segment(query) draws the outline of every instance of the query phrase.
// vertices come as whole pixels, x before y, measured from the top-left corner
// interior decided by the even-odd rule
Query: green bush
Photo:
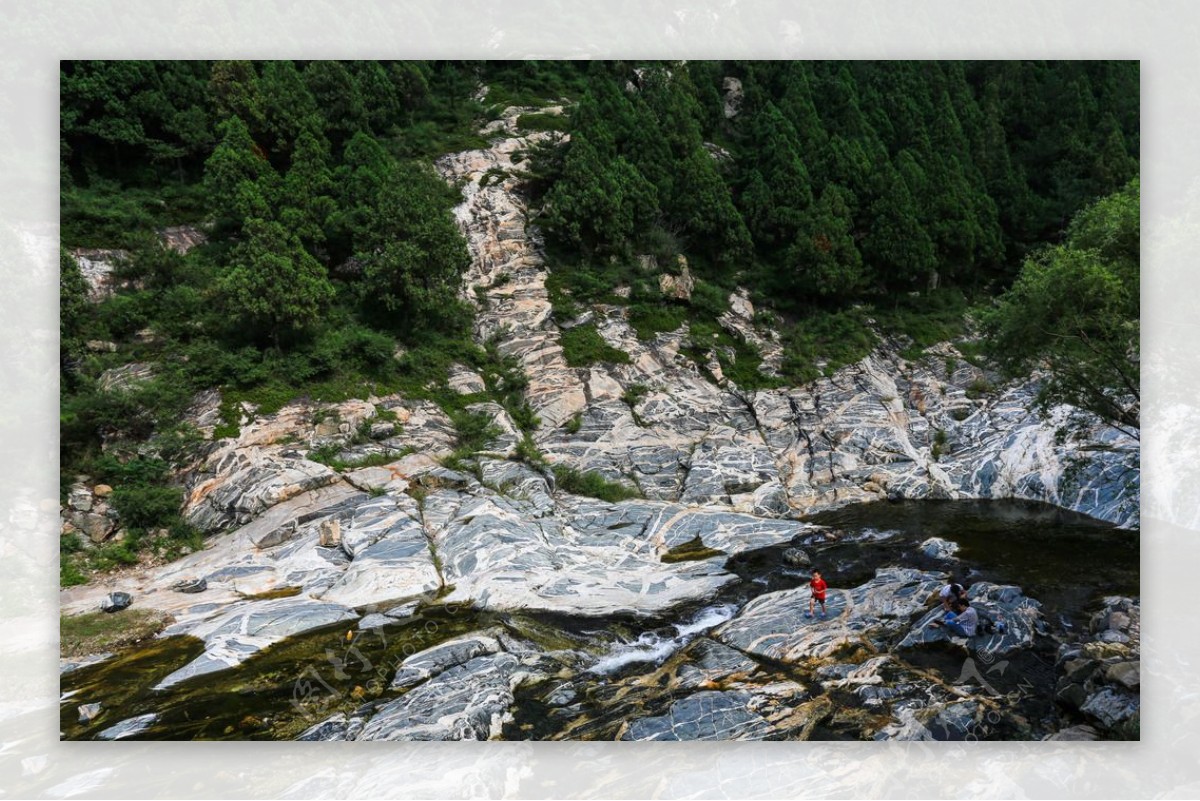
[[[180,488],[171,486],[143,484],[130,484],[116,487],[111,496],[111,503],[118,513],[124,527],[146,530],[164,526],[168,527],[177,520],[183,500],[183,493]]]
[[[712,319],[718,318],[729,309],[728,292],[718,286],[696,278],[694,287],[691,295],[690,304],[696,311]]]
[[[816,311],[800,319],[784,334],[784,354],[781,367],[782,375],[792,383],[806,383],[820,377],[823,372],[816,366],[821,359],[826,362],[824,374],[828,375],[840,367],[857,361],[868,355],[877,343],[875,336],[854,309],[838,312]]]
[[[588,324],[575,327],[563,332],[560,339],[567,364],[572,367],[585,367],[598,363],[628,364],[631,360],[627,352],[612,347],[605,342],[594,324]]]
[[[658,333],[675,331],[688,319],[687,308],[676,304],[656,303],[658,304],[641,303],[629,307],[629,322],[636,332],[639,339],[645,341],[652,340]]]
[[[582,472],[564,465],[554,465],[553,470],[558,488],[571,494],[587,496],[610,502],[618,502],[624,500],[644,497],[640,490],[621,483],[608,480],[595,471]]]
[[[518,116],[516,123],[517,128],[530,131],[564,131],[569,129],[569,120],[565,115],[544,113],[527,113]]]

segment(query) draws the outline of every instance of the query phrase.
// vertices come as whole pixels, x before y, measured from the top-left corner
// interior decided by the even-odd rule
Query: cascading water
[[[720,604],[700,609],[690,620],[669,626],[674,633],[665,637],[661,629],[645,632],[632,642],[621,643],[600,659],[588,671],[598,675],[611,675],[634,663],[660,663],[683,647],[694,638],[729,620],[736,614],[738,607],[733,604]]]

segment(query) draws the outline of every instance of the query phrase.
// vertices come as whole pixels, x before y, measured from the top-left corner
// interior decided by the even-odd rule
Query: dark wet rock
[[[366,721],[358,715],[348,716],[344,713],[337,713],[331,717],[312,726],[296,737],[296,741],[320,741],[324,742],[353,740],[361,730]]]
[[[466,663],[480,656],[495,654],[503,650],[496,636],[498,631],[491,631],[465,635],[442,643],[434,647],[405,658],[401,663],[391,683],[391,689],[408,689],[445,671],[449,668]]]
[[[564,707],[570,704],[576,700],[577,694],[574,688],[569,684],[562,684],[557,687],[548,694],[545,699],[546,704],[553,707]]]
[[[787,564],[796,567],[810,567],[812,563],[811,557],[803,550],[799,548],[788,548],[783,552],[782,559]]]
[[[1094,727],[1085,724],[1081,724],[1066,728],[1047,737],[1045,739],[1052,741],[1094,741],[1099,739],[1099,734]]]
[[[99,732],[95,738],[102,740],[116,740],[123,739],[140,734],[148,729],[158,718],[158,714],[152,712],[124,720]]]
[[[1109,687],[1106,687],[1088,697],[1080,707],[1080,711],[1089,716],[1094,718],[1109,729],[1114,729],[1117,725],[1128,721],[1138,714],[1140,707],[1139,696]]]
[[[892,708],[892,719],[874,733],[874,740],[920,741],[945,740],[956,741],[979,738],[980,724],[986,709],[978,700],[956,698],[932,702],[927,698],[913,697],[897,702]]]
[[[129,593],[123,592],[112,592],[101,603],[100,607],[103,612],[113,613],[121,611],[129,607],[132,603],[132,597]]]
[[[723,692],[701,691],[673,703],[665,715],[633,720],[619,739],[644,741],[655,740],[760,740],[769,735],[772,729],[764,718],[748,708],[753,695],[742,691]]]
[[[171,589],[177,592],[191,594],[204,592],[207,588],[207,582],[205,578],[195,578],[182,580],[172,585]]]
[[[1122,662],[1108,666],[1105,671],[1104,676],[1107,682],[1118,684],[1128,689],[1137,689],[1140,685],[1140,662]]]
[[[1106,733],[1128,738],[1138,725],[1140,717],[1140,600],[1115,596],[1104,599],[1104,606],[1089,620],[1089,641],[1064,644],[1059,650],[1056,668],[1059,676],[1055,692],[1055,701],[1071,712],[1081,714],[1091,724]]]
[[[684,660],[675,671],[676,679],[671,683],[681,689],[699,688],[731,679],[750,677],[757,669],[757,664],[738,651],[706,637],[700,637],[691,643],[682,653]]]
[[[273,600],[249,601],[234,605],[229,611],[197,625],[188,633],[205,641],[205,651],[193,661],[164,678],[156,685],[156,689],[166,689],[193,677],[234,667],[270,645],[301,633],[340,623],[350,623],[359,617],[354,611],[344,606],[297,596]]]
[[[82,724],[89,724],[101,715],[103,711],[103,706],[101,702],[95,702],[81,705],[77,708],[79,722]]]

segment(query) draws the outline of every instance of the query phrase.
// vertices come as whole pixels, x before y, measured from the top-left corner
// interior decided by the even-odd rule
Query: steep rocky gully
[[[444,157],[436,168],[464,192],[456,214],[473,254],[462,295],[477,306],[475,337],[516,358],[528,378],[527,399],[541,421],[532,438],[548,461],[637,486],[645,498],[612,503],[561,492],[550,472],[512,459],[522,435],[502,407],[481,397],[478,406],[503,434],[462,473],[440,465],[454,445],[454,427],[437,405],[396,395],[320,406],[296,404],[266,416],[247,407],[238,437],[215,440],[185,478],[190,522],[214,534],[206,549],[168,565],[61,591],[63,614],[94,612],[111,592],[129,592],[134,607],[165,612],[174,620],[151,644],[62,666],[62,730],[64,738],[542,739],[1008,739],[1136,737],[1139,712],[1138,443],[1100,425],[1074,438],[1056,434],[1069,409],[1045,421],[1030,410],[1037,381],[1005,385],[981,397],[970,389],[986,377],[947,344],[909,361],[887,342],[869,357],[804,387],[744,392],[722,377],[714,354],[704,371],[682,353],[687,327],[640,342],[620,306],[596,305],[585,314],[607,342],[631,356],[628,364],[570,368],[558,343],[562,329],[586,321],[554,319],[537,231],[528,229],[514,154],[548,133],[518,131],[519,108],[487,126],[491,147]],[[949,574],[966,581],[977,609],[1006,624],[1003,633],[953,640],[929,624],[937,614],[930,599]],[[737,292],[721,324],[762,352],[764,371],[778,368],[778,336],[756,324],[751,300]],[[80,483],[63,513],[65,522],[103,539],[103,491]],[[820,566],[831,586],[828,618],[806,619],[809,570]],[[389,465],[336,470],[305,457],[333,443],[346,465],[378,453],[397,455]],[[221,400],[214,391],[197,399],[193,421],[211,437]],[[464,396],[484,390],[482,377],[457,365],[450,384]],[[103,253],[87,255],[92,283],[104,281]]]

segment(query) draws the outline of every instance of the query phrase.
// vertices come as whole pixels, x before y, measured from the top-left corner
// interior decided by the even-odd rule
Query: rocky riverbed
[[[522,433],[498,403],[474,405],[503,433],[462,471],[441,466],[454,444],[454,426],[436,404],[395,395],[316,406],[300,402],[265,416],[246,406],[238,436],[212,441],[184,474],[187,519],[212,535],[205,550],[163,567],[143,569],[61,592],[64,614],[95,611],[112,592],[127,592],[135,607],[168,613],[174,621],[153,644],[64,674],[63,733],[70,738],[303,737],[309,739],[451,739],[600,737],[621,739],[1043,737],[1077,724],[1079,736],[1125,736],[1136,726],[1138,442],[1098,425],[1061,437],[1066,408],[1045,421],[1030,410],[1037,379],[980,392],[989,377],[946,344],[910,361],[890,342],[862,361],[803,387],[747,392],[682,353],[687,327],[639,341],[620,306],[599,304],[588,312],[604,340],[630,355],[630,364],[569,368],[546,287],[548,271],[535,230],[528,229],[516,154],[550,133],[518,131],[519,108],[487,127],[492,146],[442,158],[437,169],[464,192],[456,214],[473,256],[462,294],[477,305],[476,338],[515,358],[530,382],[525,396],[541,420],[531,439],[549,461],[637,487],[645,499],[611,503],[562,492],[549,469],[513,460]],[[1004,635],[966,644],[931,634],[926,602],[947,574],[973,571],[972,592],[980,607],[1009,621]],[[71,491],[63,522],[99,542],[120,532],[104,500],[109,489],[82,481]],[[721,323],[762,352],[764,371],[779,363],[778,336],[758,325],[749,298],[738,292]],[[819,562],[833,587],[828,620],[805,619],[807,563]],[[221,399],[215,391],[197,397],[191,419],[211,439]],[[464,396],[480,392],[483,379],[457,365],[450,384]],[[308,457],[331,446],[340,450],[338,470]],[[369,457],[383,466],[352,467]]]

